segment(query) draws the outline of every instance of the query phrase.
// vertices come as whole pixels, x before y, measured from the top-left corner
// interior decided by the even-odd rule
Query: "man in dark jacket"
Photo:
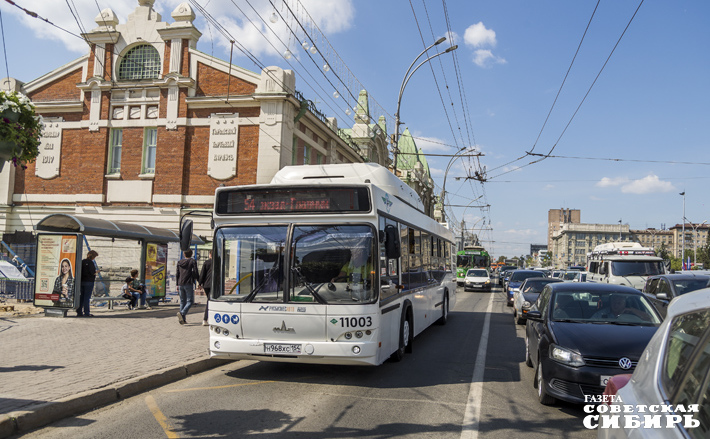
[[[207,300],[203,320],[203,326],[208,326],[208,312],[209,304],[212,282],[212,253],[210,250],[208,259],[204,263],[201,270],[198,282],[203,289],[205,293]]]
[[[97,269],[96,264],[94,260],[98,255],[97,251],[91,250],[87,253],[87,257],[82,261],[81,270],[80,299],[79,307],[77,310],[77,317],[94,317],[90,312],[90,301],[94,286]]]
[[[176,314],[181,325],[186,323],[186,314],[194,302],[194,287],[199,275],[196,262],[192,257],[193,252],[189,249],[183,252],[184,258],[177,263],[177,271],[176,275],[179,295],[180,297],[180,311]]]

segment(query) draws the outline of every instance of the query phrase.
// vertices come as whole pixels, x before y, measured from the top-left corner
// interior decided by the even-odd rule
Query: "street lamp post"
[[[442,188],[441,198],[442,214],[442,222],[445,218],[444,204],[445,202],[445,190],[446,182],[450,168],[453,164],[456,159],[462,157],[462,153],[467,151],[467,147],[463,147],[457,151],[451,158],[447,165],[445,172],[444,177]]]
[[[696,226],[691,222],[689,222],[693,230],[694,250],[694,265],[697,265],[697,240],[698,242],[697,230],[702,227],[702,226],[708,222],[708,220],[705,220],[700,224]],[[689,220],[687,220],[684,216],[684,223]]]
[[[397,106],[397,110],[395,114],[395,129],[393,146],[394,148],[394,163],[393,170],[396,177],[399,133],[400,119],[400,109],[403,92],[411,76],[424,64],[434,58],[457,49],[457,45],[451,46],[445,50],[429,57],[423,61],[413,69],[412,68],[419,58],[423,55],[430,49],[435,46],[442,43],[446,40],[446,37],[441,37],[421,52],[414,60],[407,70],[403,79],[398,98]]]
[[[683,198],[683,214],[682,219],[683,217],[682,232],[682,239],[681,244],[682,244],[680,257],[682,262],[682,266],[684,265],[683,258],[684,258],[685,236],[685,191],[684,191],[679,194],[684,197]]]

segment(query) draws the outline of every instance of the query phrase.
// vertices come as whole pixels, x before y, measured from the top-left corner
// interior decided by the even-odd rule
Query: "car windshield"
[[[612,261],[611,266],[612,274],[616,276],[650,276],[664,273],[663,266],[661,261]]]
[[[581,289],[573,292],[564,291],[555,293],[551,300],[552,319],[556,321],[574,321],[590,323],[650,326],[658,326],[661,321],[650,302],[641,294],[613,291],[587,291]]]
[[[541,292],[545,285],[546,285],[551,282],[527,282],[523,285],[522,290],[524,294],[538,294]]]
[[[572,271],[568,272],[566,272],[562,274],[561,278],[564,280],[572,280],[576,277],[578,272]]]
[[[676,280],[673,282],[677,293],[679,295],[685,294],[699,289],[705,288],[710,286],[710,280],[700,279],[694,279],[692,280]]]
[[[219,281],[223,285],[218,295],[221,300],[279,303],[284,301],[293,302],[334,303],[352,304],[372,302],[377,295],[375,277],[376,266],[374,233],[371,227],[354,225],[340,226],[294,226],[289,242],[288,226],[256,226],[223,228],[218,230],[216,241]],[[285,259],[289,248],[290,260]]]
[[[540,272],[534,271],[518,271],[513,273],[511,277],[511,282],[521,282],[528,278],[537,277],[544,277],[544,274]]]
[[[486,270],[482,270],[478,269],[480,270],[468,270],[467,275],[467,277],[488,277],[488,274]]]

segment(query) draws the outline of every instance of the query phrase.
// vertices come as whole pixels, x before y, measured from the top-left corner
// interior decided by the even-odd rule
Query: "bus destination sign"
[[[367,188],[361,187],[294,187],[273,189],[269,188],[254,188],[227,190],[221,191],[218,196],[217,209],[217,214],[227,215],[244,214],[268,214],[342,212],[370,212],[370,205]]]

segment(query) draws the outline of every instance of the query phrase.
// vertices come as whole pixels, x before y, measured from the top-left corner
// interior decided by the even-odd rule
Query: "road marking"
[[[179,439],[179,437],[176,433],[172,431],[166,417],[158,407],[156,402],[151,395],[147,395],[145,399],[146,404],[157,421],[169,439]]]
[[[490,297],[485,317],[478,350],[470,389],[464,415],[461,437],[461,439],[477,439],[480,422],[481,402],[485,367],[487,345],[489,336],[490,324],[490,318],[492,310],[494,294],[490,294]]]
[[[164,392],[167,393],[171,393],[192,391],[203,390],[209,390],[229,388],[236,387],[262,384],[269,383],[273,383],[277,381],[260,381],[258,382],[244,383],[228,385],[209,387],[203,387],[182,389],[170,390]]]

